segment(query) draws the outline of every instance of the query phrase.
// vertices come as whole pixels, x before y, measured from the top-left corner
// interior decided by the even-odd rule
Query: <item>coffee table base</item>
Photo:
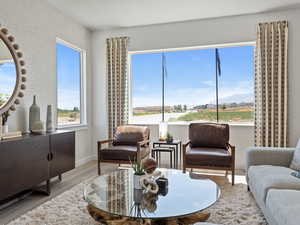
[[[155,220],[149,219],[133,219],[126,217],[119,216],[115,216],[98,209],[92,205],[88,205],[87,208],[88,211],[93,218],[96,221],[106,225],[190,225],[194,224],[198,222],[204,222],[209,218],[210,214],[211,213],[200,212],[196,213],[186,216],[169,219],[162,220],[162,219]]]

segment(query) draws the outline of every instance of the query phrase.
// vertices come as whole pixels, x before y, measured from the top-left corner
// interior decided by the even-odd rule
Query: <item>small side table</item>
[[[175,153],[176,155],[175,148],[176,147],[157,147],[152,149],[152,157],[155,158],[160,168],[161,164],[161,152],[169,153],[170,159],[170,168],[175,168],[176,164]],[[174,153],[174,158],[173,156]]]
[[[159,141],[154,141],[153,144],[153,149],[159,147],[176,147],[174,148],[175,150],[174,154],[175,156],[175,168],[177,168],[181,167],[182,153],[182,141],[178,140],[173,140],[173,142]],[[179,154],[179,158],[178,156]]]

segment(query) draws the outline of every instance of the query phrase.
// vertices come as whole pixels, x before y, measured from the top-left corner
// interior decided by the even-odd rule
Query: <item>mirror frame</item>
[[[15,104],[16,105],[20,104],[20,99],[24,96],[23,92],[26,88],[25,84],[26,80],[25,74],[26,76],[25,61],[21,58],[23,57],[23,53],[19,50],[19,45],[15,43],[15,38],[11,35],[8,33],[8,29],[4,28],[3,27],[2,29],[0,24],[0,38],[5,44],[9,50],[13,58],[15,64],[16,72],[16,82],[14,90],[8,101],[3,105],[5,106],[0,107],[0,116],[4,113],[10,110],[15,112],[16,108]]]

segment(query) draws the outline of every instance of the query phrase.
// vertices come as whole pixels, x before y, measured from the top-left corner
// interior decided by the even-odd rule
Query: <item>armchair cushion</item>
[[[100,154],[101,160],[116,160],[127,161],[131,160],[132,161],[136,160],[137,148],[137,146],[119,145],[115,146],[113,146],[103,149],[100,150]],[[142,159],[148,156],[150,152],[150,150],[148,147],[144,147],[140,149],[141,159]]]
[[[144,141],[149,139],[150,131],[148,127],[142,126],[135,126],[127,125],[125,126],[120,126],[117,128],[113,142],[113,145],[137,145],[138,142]]]
[[[206,123],[191,123],[189,127],[189,138],[191,143],[191,147],[207,147],[218,148],[227,149],[227,145],[229,141],[229,126],[228,124]]]
[[[188,148],[186,152],[186,165],[205,166],[228,167],[231,167],[232,157],[230,153],[227,149],[219,148],[218,148],[192,147],[193,148]]]

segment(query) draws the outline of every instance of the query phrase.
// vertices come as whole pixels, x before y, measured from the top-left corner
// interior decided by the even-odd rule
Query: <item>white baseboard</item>
[[[96,155],[92,155],[84,158],[82,158],[78,160],[76,160],[75,164],[75,168],[76,167],[80,166],[88,162],[93,160],[97,160],[97,156]]]

